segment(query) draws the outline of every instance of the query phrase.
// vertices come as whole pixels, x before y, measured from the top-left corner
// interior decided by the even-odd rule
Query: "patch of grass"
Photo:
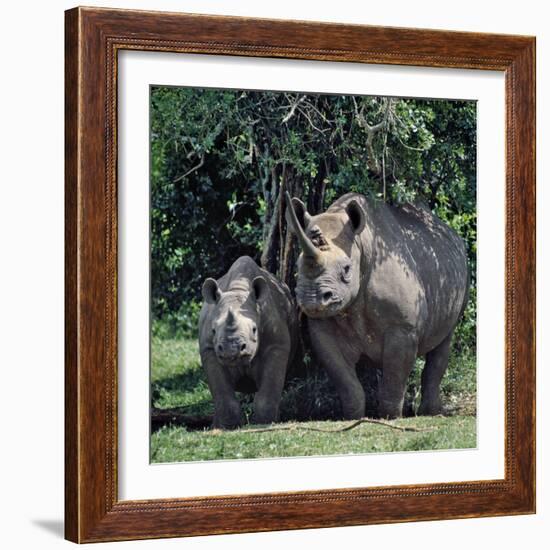
[[[411,417],[398,422],[410,422],[421,427],[427,424],[434,427],[434,431],[417,433],[402,432],[367,424],[342,434],[329,434],[301,431],[246,434],[246,429],[216,435],[169,426],[153,433],[151,442],[152,460],[157,462],[286,456],[308,456],[320,454],[339,454],[457,448],[471,447],[475,445],[476,362],[474,354],[464,351],[454,353],[442,382],[442,398],[448,417],[414,417],[413,412],[419,404],[421,371],[425,361],[418,359],[410,378],[406,400],[406,411]],[[186,414],[204,416],[213,415],[213,403],[204,372],[201,366],[197,340],[156,334],[152,339],[152,405],[157,408],[182,408]],[[318,421],[330,421],[327,426],[338,426],[336,419],[341,418],[340,400],[326,373],[308,363],[305,376],[288,379],[282,398],[280,410],[281,422],[314,421],[313,425],[324,425]],[[359,368],[358,373],[366,389],[368,403],[375,408],[377,369]],[[251,416],[253,395],[237,394],[241,402],[245,420]],[[367,411],[367,416],[373,416],[372,409]]]
[[[444,376],[442,383],[442,394],[443,402],[451,412],[466,415],[476,415],[477,377],[477,366],[475,353],[468,350],[462,350],[460,354],[456,353],[451,356],[449,366]]]
[[[151,350],[152,357],[151,374],[151,381],[152,403],[153,407],[161,408],[184,407],[189,414],[205,415],[213,414],[213,406],[212,399],[201,364],[197,339],[169,339],[153,336]]]
[[[195,431],[189,432],[180,427],[165,427],[153,434],[151,444],[151,460],[155,463],[205,460],[236,459],[302,456],[359,454],[367,453],[471,448],[476,446],[476,421],[474,417],[466,416],[443,417],[439,416],[408,418],[395,421],[395,425],[413,427],[431,430],[418,432],[404,432],[373,424],[362,424],[348,432],[328,433],[306,431],[299,429],[288,431],[273,431],[257,433],[247,433],[247,428],[231,431]],[[302,423],[299,426],[311,426],[327,429],[340,428],[348,424],[345,422],[326,421]]]

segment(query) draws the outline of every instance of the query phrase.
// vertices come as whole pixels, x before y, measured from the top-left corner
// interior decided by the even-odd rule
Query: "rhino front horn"
[[[234,327],[236,324],[236,317],[234,312],[232,308],[230,307],[228,311],[227,318],[227,326],[230,327]]]
[[[295,211],[293,201],[288,192],[285,192],[286,202],[287,203],[286,216],[287,221],[292,231],[297,237],[303,252],[304,256],[319,260],[320,252],[306,235],[304,229],[299,221]],[[303,207],[304,219],[305,220],[309,218],[307,211]],[[298,202],[299,202],[299,199],[294,199]]]

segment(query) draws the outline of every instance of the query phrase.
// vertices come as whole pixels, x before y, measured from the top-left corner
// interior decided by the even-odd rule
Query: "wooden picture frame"
[[[66,127],[66,229],[66,350],[65,407],[66,469],[65,518],[66,539],[76,542],[90,542],[336,526],[535,513],[535,41],[534,37],[380,27],[88,8],[76,8],[66,12]],[[124,49],[264,57],[502,71],[506,79],[506,225],[505,478],[463,482],[263,494],[134,501],[120,501],[117,492],[117,140],[117,53]]]

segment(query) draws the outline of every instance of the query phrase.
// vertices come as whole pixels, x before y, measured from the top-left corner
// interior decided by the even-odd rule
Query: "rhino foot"
[[[394,419],[402,417],[403,403],[402,401],[396,403],[394,402],[385,401],[379,400],[378,413],[379,418],[386,419]]]
[[[242,423],[242,416],[239,402],[235,400],[225,404],[222,410],[216,410],[213,421],[213,428],[224,429],[234,429],[240,427]]]
[[[440,400],[430,402],[421,402],[421,403],[418,409],[417,416],[433,416],[441,414],[443,410]]]

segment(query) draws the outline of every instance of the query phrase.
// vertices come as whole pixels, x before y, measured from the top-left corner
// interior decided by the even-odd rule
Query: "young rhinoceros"
[[[213,426],[220,428],[232,428],[241,425],[241,408],[234,391],[255,391],[253,422],[261,424],[271,423],[277,420],[280,400],[288,366],[292,358],[297,344],[298,328],[296,308],[288,287],[260,267],[249,257],[244,256],[236,260],[227,273],[217,281],[209,277],[203,284],[202,293],[204,299],[199,322],[199,343],[202,363],[214,401],[215,411]]]

